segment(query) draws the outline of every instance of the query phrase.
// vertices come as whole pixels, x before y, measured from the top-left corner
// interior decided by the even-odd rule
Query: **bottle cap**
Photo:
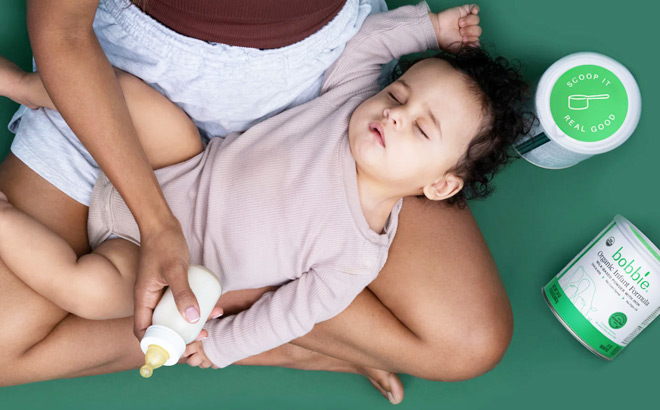
[[[162,365],[169,366],[176,364],[185,351],[186,345],[182,337],[177,333],[168,327],[157,325],[153,325],[146,329],[145,334],[140,343],[143,352],[147,355],[150,346],[155,345],[160,347],[168,354],[169,358]]]

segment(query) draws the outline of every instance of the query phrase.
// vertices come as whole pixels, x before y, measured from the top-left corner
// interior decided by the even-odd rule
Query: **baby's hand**
[[[207,368],[211,367],[217,369],[218,367],[214,365],[206,355],[203,348],[203,344],[201,340],[196,340],[188,345],[182,357],[190,366],[194,367]]]
[[[217,369],[218,367],[212,364],[204,352],[202,340],[209,336],[206,329],[202,329],[194,342],[188,345],[179,363],[185,362],[194,367],[198,366],[201,368],[207,368],[211,367]],[[223,314],[223,309],[216,305],[212,310],[207,321],[216,319]]]
[[[462,6],[451,8],[437,14],[430,13],[431,18],[440,48],[447,51],[454,52],[458,51],[464,45],[479,46],[479,37],[482,31],[479,25],[479,7],[475,4],[467,4]]]

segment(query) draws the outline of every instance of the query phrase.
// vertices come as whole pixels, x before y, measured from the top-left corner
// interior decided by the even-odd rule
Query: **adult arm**
[[[183,316],[194,320],[200,309],[187,281],[188,248],[179,223],[169,209],[144,151],[139,142],[124,99],[113,70],[96,37],[92,25],[99,0],[27,0],[27,24],[33,53],[45,87],[55,106],[125,200],[139,225],[141,237],[141,253],[140,270],[135,289],[135,334],[140,338],[151,321],[152,312],[164,287],[168,285],[172,288],[179,310]]]

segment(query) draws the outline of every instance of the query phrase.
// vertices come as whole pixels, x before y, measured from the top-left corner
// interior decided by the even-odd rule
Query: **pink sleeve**
[[[344,51],[337,61],[326,71],[321,92],[323,94],[338,87],[347,85],[356,90],[366,86],[372,85],[376,86],[376,81],[380,73],[381,65],[411,53],[422,52],[431,49],[438,49],[437,38],[430,18],[428,5],[424,2],[414,6],[404,6],[388,12],[375,14],[367,18],[359,32],[348,42]]]
[[[337,271],[318,271],[310,270],[299,278],[283,285],[275,291],[266,293],[252,306],[247,310],[238,314],[211,321],[206,326],[209,336],[203,343],[205,353],[216,366],[225,367],[237,361],[263,352],[284,344],[309,332],[316,323],[329,319],[343,311],[351,302],[376,276],[377,272],[372,275],[348,273]]]

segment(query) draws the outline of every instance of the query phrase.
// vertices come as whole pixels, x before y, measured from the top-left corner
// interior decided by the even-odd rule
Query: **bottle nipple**
[[[168,352],[163,348],[161,346],[152,344],[148,348],[145,354],[145,364],[140,369],[140,373],[144,378],[148,378],[153,374],[153,370],[162,366],[168,361],[170,356]]]

